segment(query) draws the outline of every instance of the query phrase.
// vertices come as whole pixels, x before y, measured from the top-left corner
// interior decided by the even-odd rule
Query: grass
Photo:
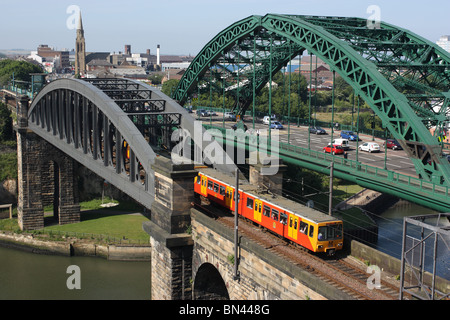
[[[135,214],[143,211],[141,207],[133,203],[113,201],[105,197],[103,203],[114,202],[119,204],[117,206],[109,208],[101,208],[102,199],[95,199],[80,203],[81,209],[80,218],[80,222],[71,224],[59,225],[55,223],[52,213],[53,209],[52,206],[45,207],[44,229],[31,232],[39,236],[46,236],[51,235],[53,239],[61,240],[61,235],[65,235],[73,237],[105,242],[116,242],[120,240],[122,242],[149,244],[149,236],[142,228],[142,223],[149,219],[140,214]],[[17,218],[7,219],[0,219],[0,230],[22,233],[18,225]]]
[[[43,228],[44,233],[53,232],[63,233],[67,232],[68,234],[75,233],[78,238],[92,238],[99,239],[112,238],[124,240],[132,240],[138,242],[149,243],[149,236],[142,228],[142,223],[149,219],[139,214],[132,214],[104,210],[100,211],[83,211],[81,214],[81,221],[77,223],[62,225],[55,225]]]

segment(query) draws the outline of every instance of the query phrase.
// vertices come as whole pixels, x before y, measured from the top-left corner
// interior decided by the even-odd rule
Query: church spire
[[[77,30],[77,34],[80,33],[84,36],[84,33],[82,21],[81,10],[79,12],[79,16]]]
[[[78,25],[76,33],[75,56],[75,74],[78,76],[84,76],[86,72],[86,62],[85,43],[84,32],[82,22],[81,14],[81,10],[80,9]]]

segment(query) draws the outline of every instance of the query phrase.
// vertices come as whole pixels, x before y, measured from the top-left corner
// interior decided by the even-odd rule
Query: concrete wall
[[[353,240],[351,242],[351,255],[355,257],[364,261],[368,261],[372,265],[376,265],[382,270],[387,272],[395,276],[400,276],[401,270],[401,260],[396,258],[377,250],[357,241]],[[436,276],[436,287],[439,291],[444,292],[450,292],[450,281]],[[431,274],[427,272],[424,276],[424,282],[430,284],[431,282]],[[406,276],[409,278],[411,276]]]
[[[109,260],[130,261],[150,261],[151,251],[151,246],[115,245],[102,245],[90,243],[86,243],[71,241],[46,241],[33,238],[31,235],[0,233],[0,246],[18,249],[40,254],[50,254],[68,256],[88,256],[105,258]]]

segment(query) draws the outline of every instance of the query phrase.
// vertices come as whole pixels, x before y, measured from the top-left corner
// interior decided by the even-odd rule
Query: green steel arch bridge
[[[450,119],[450,54],[431,42],[407,30],[382,22],[375,24],[365,19],[356,18],[268,14],[264,16],[251,16],[234,23],[219,33],[207,43],[192,62],[172,94],[172,98],[183,105],[200,92],[217,92],[234,100],[233,111],[238,115],[243,115],[254,106],[255,100],[262,88],[269,84],[269,114],[271,110],[270,96],[272,77],[293,59],[306,53],[316,56],[330,66],[334,79],[336,72],[353,88],[355,95],[361,97],[381,120],[383,126],[401,145],[414,165],[418,177],[405,176],[395,172],[367,166],[355,161],[344,161],[340,158],[322,154],[309,149],[280,143],[280,156],[287,162],[295,163],[314,170],[327,172],[330,161],[334,161],[334,174],[343,179],[352,180],[365,187],[384,192],[442,211],[450,211],[450,165],[443,153],[443,132]],[[434,134],[429,133],[431,127],[436,127]]]

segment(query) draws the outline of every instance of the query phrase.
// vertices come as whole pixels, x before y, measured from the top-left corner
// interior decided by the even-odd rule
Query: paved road
[[[417,177],[414,165],[403,150],[396,150],[388,149],[386,154],[383,147],[384,140],[376,138],[372,141],[372,136],[359,134],[361,141],[358,142],[358,146],[365,142],[370,142],[374,141],[380,145],[381,149],[379,153],[370,153],[363,151],[357,151],[357,141],[350,141],[350,148],[348,151],[348,159],[353,160],[357,160],[364,164],[380,168],[384,168],[386,162],[387,169],[393,171],[412,176]],[[279,130],[280,137],[280,141],[301,147],[308,148],[308,137],[310,140],[311,149],[322,152],[324,147],[331,142],[331,129],[326,128],[327,134],[323,135],[308,134],[308,128],[304,126],[297,127],[296,124],[291,124],[289,132],[289,142],[288,139],[288,126],[284,123],[284,129]],[[222,127],[222,114],[217,112],[217,116],[212,117],[212,125]],[[255,129],[268,129],[268,126],[262,123],[262,119],[255,120]],[[252,118],[246,117],[244,121],[249,128],[252,128]],[[332,139],[339,138],[340,130],[334,130]],[[230,121],[225,121],[225,128],[230,128],[235,123]],[[199,119],[208,124],[211,122],[209,117],[204,117]],[[336,155],[339,157],[343,157],[343,155]]]

